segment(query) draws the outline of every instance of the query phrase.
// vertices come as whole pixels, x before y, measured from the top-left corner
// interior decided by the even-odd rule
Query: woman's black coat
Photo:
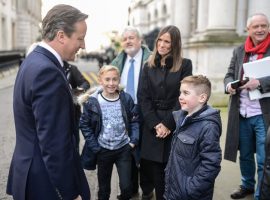
[[[144,126],[142,136],[141,158],[162,163],[167,162],[170,150],[172,134],[163,139],[156,137],[156,132],[154,128],[157,124],[162,123],[173,132],[175,128],[175,123],[173,118],[172,111],[181,109],[178,101],[180,86],[180,82],[183,78],[187,76],[192,75],[192,64],[191,60],[183,58],[181,69],[175,72],[170,72],[170,67],[168,63],[165,67],[161,67],[159,63],[156,67],[149,68],[148,63],[146,63],[143,70],[141,87],[139,91],[139,100],[143,116],[143,120]]]

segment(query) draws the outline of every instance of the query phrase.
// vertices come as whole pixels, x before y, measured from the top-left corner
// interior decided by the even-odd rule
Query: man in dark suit
[[[76,52],[81,48],[85,48],[84,38],[86,33],[87,28],[85,20],[89,17],[72,6],[62,4],[54,7],[48,12],[42,22],[42,37],[43,41],[29,54],[20,67],[15,83],[13,104],[16,133],[16,145],[11,164],[8,180],[7,189],[7,193],[13,196],[14,200],[34,200],[77,199],[90,200],[90,192],[88,184],[80,162],[79,155],[75,148],[75,141],[74,134],[76,126],[75,124],[74,107],[70,88],[63,67],[63,60],[69,61],[74,60]]]

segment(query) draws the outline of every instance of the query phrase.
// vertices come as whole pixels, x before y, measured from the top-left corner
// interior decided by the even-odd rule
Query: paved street
[[[15,143],[15,137],[13,117],[12,110],[12,98],[13,84],[15,77],[14,75],[11,75],[0,80],[0,144],[0,200],[6,200],[13,199],[5,194],[6,182],[8,171],[9,166]],[[237,188],[240,182],[239,168],[238,164],[237,164],[223,160],[222,163],[222,169],[216,181],[215,187],[214,200],[230,200],[229,194],[236,188]],[[92,195],[92,199],[96,199],[97,184],[96,173],[95,171],[90,172],[86,171],[87,176],[91,189]],[[80,60],[77,64],[81,70],[85,72],[85,74],[91,74],[91,72],[96,73],[98,69],[96,63],[86,63]],[[115,200],[118,193],[118,182],[116,173],[114,173],[112,181],[112,190],[111,199]],[[221,144],[223,150],[224,148],[224,143],[227,120],[227,116],[226,109],[222,109],[223,129],[223,134],[221,138]],[[245,198],[244,200],[250,200],[253,198],[250,196],[249,198]],[[89,75],[90,79],[93,79],[95,85],[94,78]]]

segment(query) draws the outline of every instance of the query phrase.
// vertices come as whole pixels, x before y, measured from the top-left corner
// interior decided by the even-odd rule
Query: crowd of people
[[[122,50],[109,65],[102,66],[98,74],[99,87],[88,90],[91,86],[83,77],[77,67],[67,63],[74,60],[76,52],[81,48],[85,48],[84,40],[87,29],[86,20],[88,16],[72,6],[61,4],[50,9],[42,21],[42,40],[27,56],[21,65],[15,82],[13,104],[16,134],[16,144],[8,176],[7,191],[16,200],[45,200],[64,199],[89,200],[91,196],[89,186],[83,169],[88,170],[97,170],[98,190],[98,200],[110,200],[112,169],[116,166],[119,178],[120,194],[113,198],[128,200],[142,191],[141,199],[173,200],[213,200],[215,180],[221,169],[222,154],[220,144],[220,138],[222,130],[220,111],[207,104],[211,94],[211,83],[205,75],[193,75],[192,60],[183,57],[183,51],[180,31],[175,25],[169,25],[160,29],[151,51],[143,44],[141,35],[137,28],[128,26],[124,30],[121,36]],[[251,16],[247,22],[247,37],[245,43],[235,49],[224,82],[225,91],[230,96],[227,133],[224,159],[236,162],[238,149],[240,153],[241,186],[230,197],[235,200],[254,194],[254,200],[270,200],[270,173],[269,168],[270,158],[270,97],[250,101],[249,91],[258,90],[262,93],[270,93],[270,76],[257,78],[250,77],[246,80],[243,64],[270,56],[270,44],[269,21],[266,15],[259,13]],[[81,152],[79,148],[79,128],[84,138],[84,145]],[[236,88],[233,84],[236,80],[240,81]],[[255,169],[259,177],[255,180]]]

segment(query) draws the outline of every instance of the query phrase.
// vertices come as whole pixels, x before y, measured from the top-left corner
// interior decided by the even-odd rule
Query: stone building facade
[[[265,13],[270,19],[270,5],[269,0],[133,0],[129,9],[129,21],[130,25],[136,26],[145,34],[157,27],[160,28],[168,24],[176,25],[180,29],[183,41],[184,56],[192,59],[194,68],[193,73],[207,75],[213,83],[213,92],[223,99],[223,79],[231,58],[233,49],[244,41],[246,34],[246,22],[248,17],[253,14],[260,12]]]
[[[37,40],[40,36],[41,9],[42,4],[41,0],[0,0],[0,51],[7,51],[19,49],[26,49],[31,44]]]

